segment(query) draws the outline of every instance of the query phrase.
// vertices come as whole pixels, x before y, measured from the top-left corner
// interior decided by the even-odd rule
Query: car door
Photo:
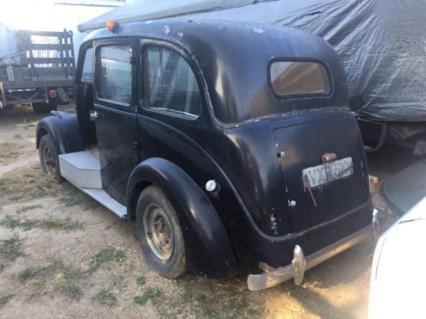
[[[116,39],[114,40],[102,41],[95,43],[96,60],[95,73],[95,93],[94,110],[91,115],[91,119],[95,121],[97,139],[102,172],[103,188],[109,195],[121,203],[125,204],[127,179],[131,171],[138,161],[137,145],[138,135],[136,116],[135,92],[136,82],[136,67],[134,55],[137,48],[137,41],[130,39]]]
[[[199,156],[199,152],[195,152],[189,145],[199,138],[203,140],[204,136],[208,139],[204,129],[209,126],[203,125],[207,120],[207,112],[203,113],[204,101],[196,74],[189,63],[190,59],[168,43],[160,40],[145,39],[141,40],[141,75],[142,99],[138,117],[138,123],[141,148],[141,158],[160,157],[167,159],[182,167],[188,169],[194,159]]]

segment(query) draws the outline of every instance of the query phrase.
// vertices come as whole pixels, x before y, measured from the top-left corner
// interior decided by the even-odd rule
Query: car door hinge
[[[141,147],[141,143],[140,141],[136,141],[132,143],[132,148],[137,150],[138,149],[142,148]]]

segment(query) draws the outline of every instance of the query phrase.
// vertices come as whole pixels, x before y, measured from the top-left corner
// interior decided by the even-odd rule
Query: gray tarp
[[[18,35],[13,31],[0,23],[0,66],[14,64],[19,64],[19,60],[22,54],[25,54],[20,46],[20,40]]]
[[[196,12],[203,12],[211,10],[225,9],[242,6],[255,3],[257,0],[134,0],[126,4],[78,26],[79,31],[82,32],[104,27],[106,21],[113,19],[120,22],[141,21],[148,19],[155,19],[186,14]]]
[[[360,113],[369,118],[387,121],[426,121],[426,1],[420,0],[283,0],[252,3],[256,1],[214,1],[190,0],[182,1],[172,0],[150,1],[136,1],[112,11],[108,14],[90,21],[80,26],[80,30],[86,30],[103,25],[106,20],[113,18],[119,21],[138,21],[183,14],[190,13],[191,19],[220,19],[242,21],[251,21],[276,25],[293,27],[305,30],[320,36],[327,40],[339,54],[347,75],[350,95],[358,101],[362,100]],[[239,2],[246,5],[234,8],[217,10],[224,2],[234,6]],[[195,7],[190,7],[190,2],[197,3]],[[193,13],[195,11],[210,11],[211,12]],[[210,5],[201,6],[203,2]]]

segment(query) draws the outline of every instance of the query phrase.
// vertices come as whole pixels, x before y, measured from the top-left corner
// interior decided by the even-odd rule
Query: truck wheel
[[[55,110],[57,109],[57,105],[53,103],[32,103],[33,109],[35,113],[40,114],[47,113],[53,110]]]
[[[148,261],[161,276],[172,279],[178,278],[186,272],[187,266],[187,262],[184,237],[180,223],[175,210],[168,198],[160,188],[156,186],[149,186],[143,191],[139,197],[136,209],[136,222],[138,238],[140,242],[145,255]]]
[[[39,149],[39,153],[41,166],[44,172],[53,177],[54,180],[58,183],[62,183],[63,179],[60,174],[58,154],[56,148],[50,135],[45,135],[40,139]]]

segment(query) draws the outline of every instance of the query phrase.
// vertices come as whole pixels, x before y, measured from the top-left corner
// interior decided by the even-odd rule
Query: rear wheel
[[[184,238],[181,226],[175,210],[168,198],[160,188],[156,186],[148,186],[141,194],[137,203],[136,220],[138,237],[145,255],[148,261],[161,276],[174,279],[179,277],[185,273],[187,269],[187,261]]]
[[[32,103],[33,109],[35,113],[40,114],[47,113],[53,110],[55,110],[57,109],[57,105],[55,103],[51,102],[47,103]]]
[[[45,135],[40,139],[39,149],[39,153],[41,166],[44,172],[51,176],[58,183],[64,182],[60,174],[59,163],[58,153],[55,146],[53,141],[50,135]]]

